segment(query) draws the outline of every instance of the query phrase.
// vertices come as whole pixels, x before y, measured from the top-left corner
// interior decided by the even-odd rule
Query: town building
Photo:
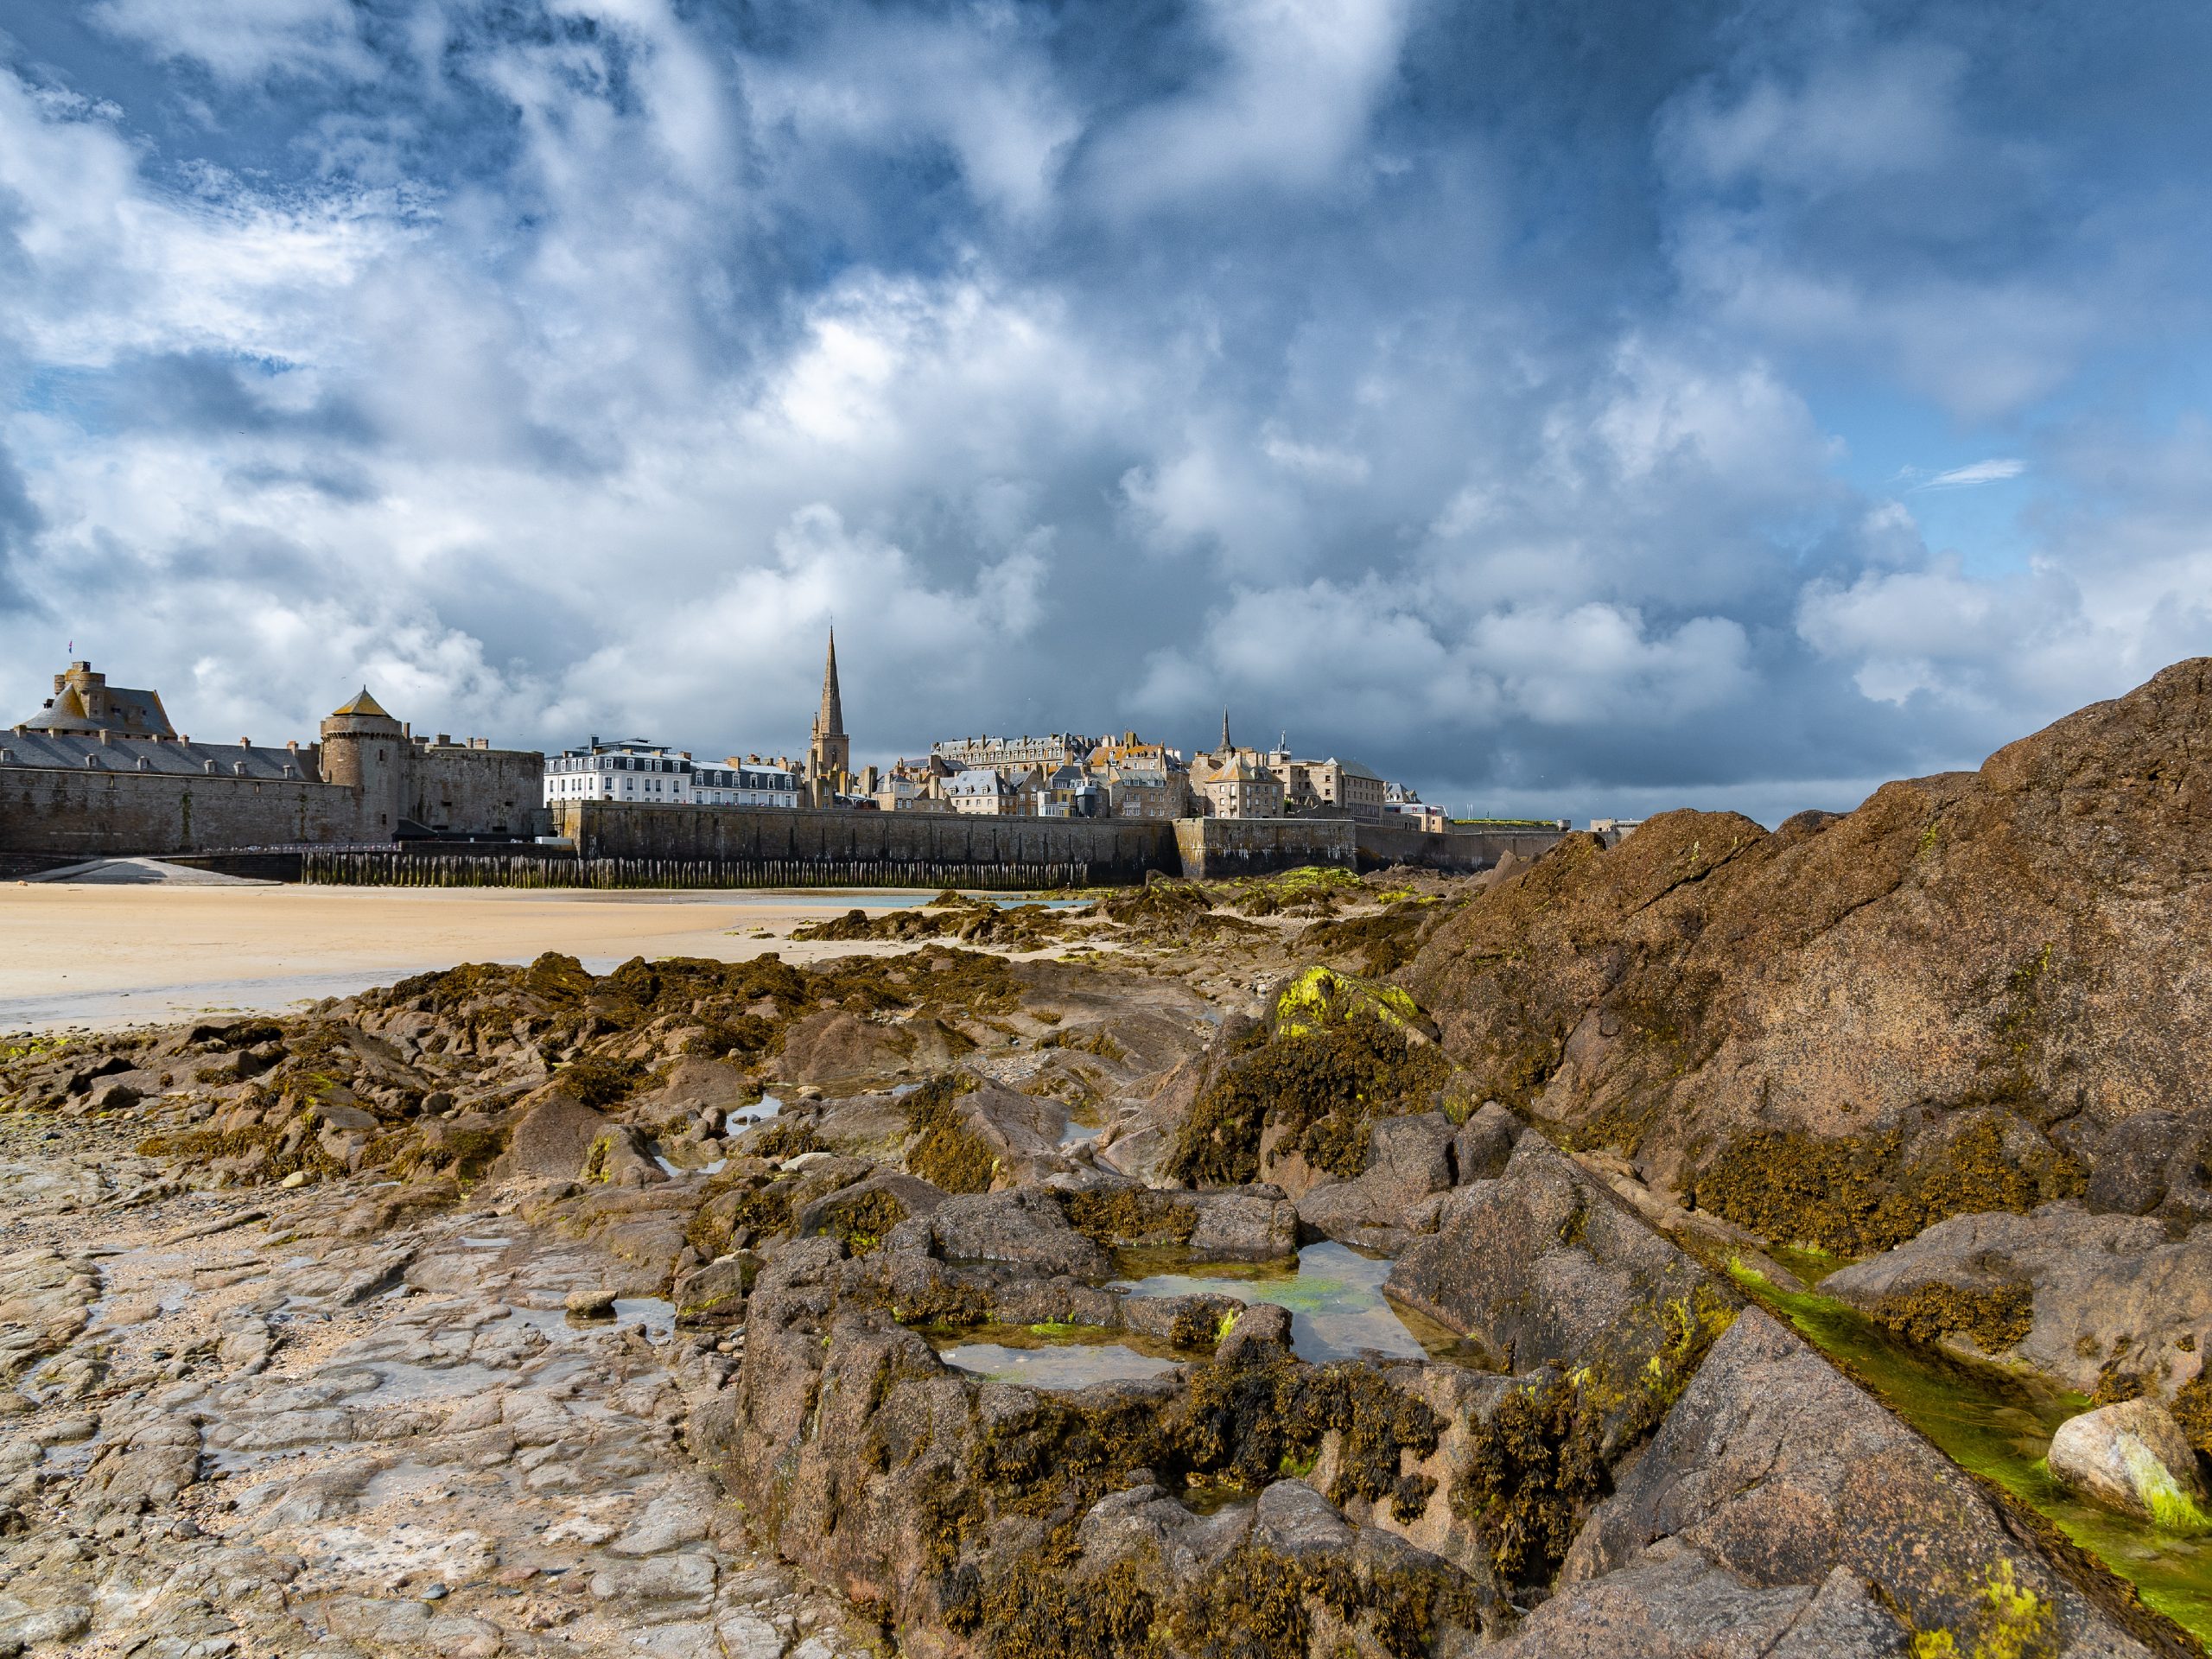
[[[1054,818],[1090,818],[1107,816],[1107,791],[1080,762],[1071,762],[1042,776],[1037,812],[1038,816]]]
[[[1206,816],[1243,818],[1274,817],[1284,816],[1284,793],[1281,783],[1267,766],[1261,753],[1236,747],[1231,739],[1228,713],[1224,709],[1219,745],[1213,752],[1195,754],[1189,767],[1190,786],[1198,810]]]
[[[930,754],[955,770],[984,766],[1003,769],[1045,768],[1048,772],[1071,764],[1081,766],[1098,744],[1098,740],[1065,732],[1036,737],[980,736],[932,742]]]
[[[416,736],[364,689],[323,721],[315,744],[199,744],[175,729],[157,692],[109,686],[105,676],[80,659],[54,677],[54,692],[38,713],[0,734],[0,853],[90,856],[154,855],[232,848],[389,842],[406,837],[526,838],[542,832],[544,755],[535,751],[494,749],[486,739]]]
[[[1294,816],[1345,817],[1367,822],[1382,819],[1386,785],[1380,775],[1358,764],[1336,759],[1312,760],[1297,758],[1289,751],[1286,736],[1262,761],[1283,785],[1286,811]]]
[[[946,782],[944,794],[956,813],[981,816],[1020,816],[1020,802],[1018,786],[994,767],[973,767],[956,772]]]
[[[565,750],[548,764],[544,783],[544,804],[550,807],[576,800],[617,800],[662,804],[797,808],[804,785],[789,762],[762,763],[756,756],[742,761],[733,757],[721,765],[696,763],[691,753],[634,738],[604,744],[594,735],[585,747]]]
[[[902,757],[880,775],[872,798],[878,810],[945,812],[953,810],[944,793],[945,783],[959,770],[934,754],[917,762]]]
[[[1421,802],[1414,789],[1391,782],[1385,785],[1383,803],[1383,821],[1402,827],[1416,829],[1427,833],[1446,833],[1449,820],[1443,808]]]
[[[1179,751],[1145,742],[1132,732],[1101,742],[1086,760],[1086,769],[1103,788],[1106,800],[1106,817],[1171,820],[1191,815],[1193,803],[1186,766]]]

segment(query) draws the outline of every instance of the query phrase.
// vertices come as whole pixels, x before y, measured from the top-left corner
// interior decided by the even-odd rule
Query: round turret
[[[359,799],[361,839],[375,841],[391,840],[400,822],[403,784],[410,741],[402,724],[384,709],[365,687],[321,723],[320,771],[326,782],[354,790]]]

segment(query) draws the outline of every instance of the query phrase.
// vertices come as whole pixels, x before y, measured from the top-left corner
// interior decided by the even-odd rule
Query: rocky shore
[[[2203,803],[2204,664],[2190,664],[1955,777],[1891,787],[1854,814],[1776,831],[1686,813],[1467,880],[1313,873],[1241,884],[1160,884],[1065,910],[962,901],[816,925],[856,956],[459,967],[295,1014],[63,1040],[16,1039],[0,1058],[0,1649],[61,1654],[931,1654],[1013,1659],[1453,1655],[2108,1656],[2201,1652],[2132,1554],[2085,1552],[2009,1483],[1960,1467],[1819,1335],[1840,1321],[1935,1363],[2063,1392],[2072,1421],[2024,1453],[2187,1580],[2202,1505],[2210,1211],[2197,1207],[2203,1085],[2183,1058],[2209,1017],[2185,940],[2206,937],[2202,858],[2176,843]]]

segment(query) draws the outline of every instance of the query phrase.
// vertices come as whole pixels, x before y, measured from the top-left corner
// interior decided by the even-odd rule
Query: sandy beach
[[[525,962],[549,950],[573,954],[600,972],[632,957],[697,956],[734,960],[775,949],[794,962],[869,946],[792,944],[790,929],[857,906],[876,912],[927,896],[890,893],[573,893],[350,888],[296,886],[105,887],[54,883],[0,886],[0,1032],[107,1027],[171,1020],[208,1010],[275,1010],[468,961]]]

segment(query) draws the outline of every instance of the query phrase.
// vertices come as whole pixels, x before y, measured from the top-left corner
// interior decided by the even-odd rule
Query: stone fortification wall
[[[564,803],[553,809],[556,828],[586,861],[637,861],[687,871],[683,885],[833,885],[1005,887],[1141,883],[1148,871],[1179,868],[1173,826],[1166,822],[1128,820],[1083,821],[932,814],[684,807],[589,801]],[[703,874],[717,867],[725,879],[709,884]]]
[[[217,775],[181,777],[155,772],[54,770],[11,766],[0,769],[0,855],[57,855],[71,858],[154,855],[292,842],[344,842],[365,839],[359,826],[359,801],[353,791],[327,784]]]
[[[1522,860],[1531,860],[1560,842],[1564,832],[1552,829],[1499,829],[1478,831],[1453,830],[1439,835],[1397,825],[1362,823],[1357,825],[1357,849],[1360,869],[1370,870],[1394,865],[1407,865],[1442,871],[1464,873],[1491,868],[1509,850]]]
[[[1192,879],[1218,879],[1271,874],[1308,865],[1357,869],[1360,828],[1349,819],[1288,818],[1275,819],[1189,818],[1177,821],[1174,829],[1181,874]]]
[[[545,756],[537,752],[474,748],[455,745],[417,746],[408,749],[402,805],[403,816],[435,831],[450,830],[524,836],[543,833],[550,817],[542,805]]]

